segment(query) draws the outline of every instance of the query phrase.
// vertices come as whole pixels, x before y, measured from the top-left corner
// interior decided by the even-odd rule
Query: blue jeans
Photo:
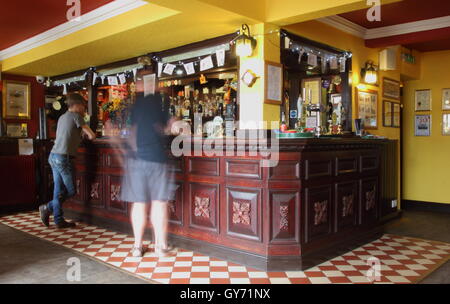
[[[68,155],[64,155],[51,153],[49,157],[49,163],[52,169],[54,184],[53,200],[49,202],[47,206],[49,211],[53,213],[55,224],[58,224],[64,221],[62,206],[62,203],[67,199],[72,197],[76,194],[73,180],[72,169],[73,168],[72,161]]]

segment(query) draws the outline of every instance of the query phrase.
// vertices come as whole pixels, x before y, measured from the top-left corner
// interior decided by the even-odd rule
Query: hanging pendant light
[[[255,48],[257,43],[256,39],[251,36],[250,29],[248,25],[243,23],[242,27],[242,31],[241,29],[240,34],[234,41],[236,45],[236,52],[237,56],[242,57],[249,57],[252,55],[253,51]]]

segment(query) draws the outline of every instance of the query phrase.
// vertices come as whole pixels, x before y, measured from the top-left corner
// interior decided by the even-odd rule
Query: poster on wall
[[[364,129],[378,129],[378,92],[371,90],[360,90],[356,89],[357,103],[357,117],[362,119],[364,125]]]
[[[415,111],[431,111],[432,109],[432,104],[431,106],[432,101],[431,94],[431,90],[427,89],[428,90],[416,90],[415,95]]]
[[[450,110],[450,89],[443,89],[442,96],[442,110]]]
[[[450,136],[450,114],[445,113],[444,115],[443,113],[442,124],[442,134],[446,136]]]
[[[415,136],[431,136],[431,115],[416,115],[415,118]]]
[[[266,86],[265,99],[265,103],[276,104],[282,104],[283,75],[283,68],[281,64],[270,62],[266,62]]]

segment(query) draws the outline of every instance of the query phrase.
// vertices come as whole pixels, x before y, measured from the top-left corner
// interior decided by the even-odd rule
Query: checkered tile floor
[[[381,279],[373,283],[414,283],[423,278],[441,264],[450,258],[450,244],[391,235],[384,235],[380,239],[305,271],[277,272],[265,272],[178,248],[173,257],[161,258],[156,257],[152,250],[152,246],[148,241],[149,250],[143,258],[132,258],[129,252],[133,245],[133,237],[93,226],[89,226],[81,223],[73,230],[59,230],[52,226],[48,229],[42,225],[37,212],[27,212],[0,218],[0,223],[74,250],[136,275],[144,279],[166,284],[310,284],[333,283],[371,283],[366,275],[370,267],[366,262],[371,256],[380,259]]]

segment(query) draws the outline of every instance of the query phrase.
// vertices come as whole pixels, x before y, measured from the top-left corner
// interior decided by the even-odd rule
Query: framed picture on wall
[[[442,92],[442,110],[450,110],[450,89],[443,89]]]
[[[4,80],[3,85],[3,117],[6,119],[31,119],[30,100],[30,92],[31,84],[28,82],[24,82]]]
[[[392,127],[396,128],[400,128],[401,124],[401,104],[397,103],[392,103],[392,112],[393,116],[392,121]]]
[[[430,88],[425,90],[416,90],[415,93],[415,111],[431,111],[432,109],[432,101],[431,92]]]
[[[431,115],[415,115],[415,136],[431,136]]]
[[[389,78],[384,77],[383,80],[383,97],[389,99],[400,100],[400,82]]]
[[[442,119],[442,134],[445,136],[450,136],[450,114],[446,113],[444,113]]]
[[[392,102],[386,101],[384,101],[383,104],[383,126],[386,127],[392,127],[393,125],[393,121],[392,104],[393,106]]]
[[[13,137],[17,138],[28,137],[28,127],[27,123],[8,123],[6,127],[6,133],[8,137]]]
[[[280,105],[282,104],[283,92],[283,67],[281,64],[272,62],[266,62],[265,65],[266,80],[265,103]]]
[[[356,109],[357,113],[356,114],[358,118],[362,119],[364,125],[364,129],[378,129],[378,92],[373,90],[361,90],[356,87],[356,104],[357,102]]]

